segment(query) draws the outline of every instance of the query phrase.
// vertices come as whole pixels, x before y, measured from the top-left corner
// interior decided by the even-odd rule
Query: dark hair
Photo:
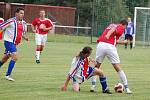
[[[16,9],[15,13],[19,13],[21,9],[22,10],[24,11],[24,8],[20,7],[16,8]]]
[[[120,24],[124,25],[128,25],[128,24],[127,20],[124,19],[120,21]]]
[[[82,51],[81,50],[77,57],[83,58],[84,60],[84,55],[87,54],[89,54],[92,49],[91,47],[87,46],[83,48]]]

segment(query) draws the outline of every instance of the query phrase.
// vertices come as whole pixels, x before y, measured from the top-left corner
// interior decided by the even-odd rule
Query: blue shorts
[[[88,78],[92,77],[93,73],[95,69],[96,68],[90,67],[88,67],[87,74],[88,74],[87,77],[80,75],[74,75],[73,79],[72,77],[73,84],[78,83],[80,84],[84,82],[86,78],[87,79],[90,79]],[[82,71],[81,73],[83,73]]]
[[[5,54],[9,55],[10,54],[18,52],[17,51],[16,45],[14,43],[6,41],[4,41],[5,51],[4,55]]]

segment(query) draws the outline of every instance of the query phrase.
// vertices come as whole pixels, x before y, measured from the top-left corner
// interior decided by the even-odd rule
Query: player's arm
[[[36,27],[33,25],[31,25],[32,31],[34,33],[36,33]]]
[[[53,27],[47,27],[49,28],[44,27],[43,30],[44,31],[48,31]]]
[[[111,34],[115,32],[116,28],[114,27],[110,29],[107,33],[105,37],[107,38],[105,39],[110,39],[108,38],[112,35]]]
[[[62,87],[61,88],[62,91],[66,91],[67,89],[68,83],[69,85],[70,78],[74,77],[75,73],[76,75],[77,67],[78,69],[77,63],[79,63],[77,58],[75,58],[77,57],[73,58],[71,65],[71,67],[68,75],[67,76],[67,77]]]
[[[10,20],[4,21],[4,22],[0,24],[0,30],[3,31],[8,27],[10,26],[13,21],[14,20],[8,19]]]
[[[118,40],[117,39],[117,44],[124,44],[128,43],[128,40],[122,40],[124,41]]]
[[[22,38],[26,40],[27,42],[29,40],[27,34],[27,27],[26,23],[24,23],[24,27],[23,34]]]
[[[36,20],[35,18],[32,22],[31,26],[33,34],[34,33],[36,33],[36,28],[37,22],[36,24]]]
[[[24,35],[21,37],[27,41],[29,41],[29,38],[25,35]]]
[[[69,75],[68,74],[67,78],[64,83],[62,87],[61,88],[62,91],[66,91],[67,89],[67,87],[69,83],[70,79]]]
[[[89,57],[89,65],[92,66],[90,65],[95,66],[96,66],[97,62],[93,59]]]
[[[47,27],[44,27],[43,29],[44,31],[48,31],[52,29],[54,26],[52,21],[50,20],[48,20]]]

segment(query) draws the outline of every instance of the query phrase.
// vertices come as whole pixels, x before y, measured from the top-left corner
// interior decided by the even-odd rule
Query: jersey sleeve
[[[123,29],[124,28],[119,25],[117,26],[115,31],[117,35],[122,35],[123,34],[125,30]]]
[[[3,30],[13,22],[15,21],[11,18],[12,19],[9,19],[5,21],[0,24],[0,29],[2,29]]]
[[[52,29],[54,25],[53,26],[53,22],[49,19],[48,18],[47,24],[47,28],[51,27],[51,29]]]
[[[32,25],[35,26],[37,25],[37,18],[32,21]]]
[[[78,60],[75,56],[72,61],[70,70],[68,76],[69,74],[70,79],[71,78],[76,74],[77,69],[78,65],[77,67],[78,61]]]

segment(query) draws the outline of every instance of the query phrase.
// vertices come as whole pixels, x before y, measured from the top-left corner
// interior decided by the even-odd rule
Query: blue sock
[[[99,77],[100,82],[102,86],[102,90],[104,91],[108,89],[106,79],[106,77]]]
[[[12,59],[9,64],[6,76],[12,75],[11,74],[11,73],[14,67],[15,63],[14,59],[13,61]]]
[[[3,64],[2,61],[0,61],[0,68]]]

